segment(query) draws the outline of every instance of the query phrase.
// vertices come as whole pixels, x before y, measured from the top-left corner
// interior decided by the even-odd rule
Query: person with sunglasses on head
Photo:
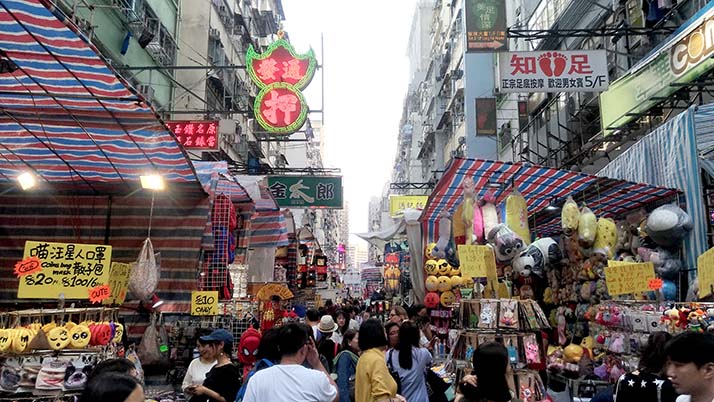
[[[243,402],[259,402],[270,401],[293,402],[305,401],[324,402],[338,402],[339,398],[337,386],[320,360],[313,340],[308,335],[307,329],[299,324],[291,323],[280,328],[280,333],[277,339],[278,348],[281,355],[279,364],[264,369],[254,374],[248,383]],[[314,369],[308,369],[302,365],[306,360]]]

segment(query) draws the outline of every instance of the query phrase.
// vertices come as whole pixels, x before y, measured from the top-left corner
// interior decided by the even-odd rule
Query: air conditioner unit
[[[210,28],[209,31],[209,37],[215,39],[220,39],[220,31],[216,28]]]
[[[153,87],[149,84],[140,84],[137,89],[140,94],[148,101],[150,101],[153,99],[155,92]]]

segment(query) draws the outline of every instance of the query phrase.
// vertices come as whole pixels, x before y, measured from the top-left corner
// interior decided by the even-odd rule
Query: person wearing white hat
[[[331,372],[332,372],[333,361],[337,353],[337,344],[331,339],[330,339],[335,330],[337,330],[338,326],[331,315],[322,316],[318,325],[318,332],[320,333],[319,340],[316,346],[319,355],[324,357],[328,363],[329,367],[326,368]]]

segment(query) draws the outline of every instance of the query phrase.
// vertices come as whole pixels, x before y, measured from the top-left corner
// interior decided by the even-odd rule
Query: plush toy
[[[485,239],[484,226],[484,219],[480,204],[477,200],[474,202],[473,223],[472,228],[473,240],[472,244],[483,244]]]
[[[450,271],[448,274],[453,277],[453,276],[457,276],[461,275],[460,267],[458,266],[450,266]]]
[[[561,215],[561,223],[563,232],[566,236],[570,236],[577,232],[579,221],[580,215],[580,211],[576,203],[570,195],[566,201],[562,208]]]
[[[425,266],[425,272],[429,275],[437,275],[439,271],[439,267],[437,261],[433,259],[430,259],[426,261]]]
[[[542,278],[546,269],[559,263],[562,258],[562,252],[558,244],[551,238],[543,238],[534,242],[530,245],[517,257],[513,259],[512,264],[513,269],[520,275],[527,276],[532,273]]]
[[[446,212],[443,212],[440,216],[438,234],[438,239],[434,248],[432,252],[433,255],[441,259],[446,258],[449,251],[448,248],[451,236],[451,220]]]
[[[656,273],[663,278],[668,279],[675,279],[682,268],[682,261],[677,258],[673,253],[663,248],[659,248],[649,254],[649,261],[653,263]]]
[[[425,257],[428,259],[436,259],[436,258],[433,253],[436,246],[436,243],[430,243],[426,246],[425,251]]]
[[[453,212],[453,218],[451,227],[453,243],[456,245],[467,244],[466,225],[463,219],[464,204],[462,201]]]
[[[451,271],[451,266],[448,262],[448,261],[444,259],[441,259],[437,261],[437,266],[439,275],[448,275]]]
[[[591,247],[594,243],[597,231],[597,218],[593,212],[586,206],[583,206],[579,219],[578,228],[578,240],[581,246],[587,248]]]
[[[247,378],[247,376],[257,359],[256,358],[259,344],[262,337],[261,333],[257,330],[253,328],[248,328],[241,336],[239,342],[237,356],[239,362],[243,364],[243,378]]]
[[[564,358],[566,362],[573,363],[578,363],[583,356],[584,350],[582,346],[575,344],[571,344],[564,348]]]
[[[677,206],[672,204],[667,204],[657,208],[651,213],[646,222],[645,231],[652,240],[658,245],[669,248],[677,247],[692,229],[693,225],[691,218],[687,213]]]
[[[432,309],[437,308],[440,302],[440,297],[438,293],[434,292],[430,292],[425,295],[424,302],[424,304],[427,308]]]
[[[494,248],[494,252],[497,263],[501,265],[508,265],[522,250],[524,246],[523,240],[505,224],[499,224],[488,233],[487,240],[489,244]]]
[[[502,221],[520,237],[526,245],[530,245],[530,233],[529,228],[527,204],[525,198],[515,188],[506,198],[502,205]]]
[[[463,182],[463,196],[464,200],[462,205],[461,218],[465,226],[465,237],[467,245],[473,244],[474,217],[475,213],[474,207],[475,203],[475,184],[472,177],[466,177]]]
[[[447,276],[440,276],[436,279],[438,280],[437,285],[437,289],[439,292],[443,292],[447,291],[451,289],[451,282],[449,277]]]
[[[452,307],[456,300],[455,294],[451,291],[446,291],[441,294],[440,298],[440,302],[443,307]]]
[[[597,223],[596,234],[595,240],[593,246],[595,252],[605,255],[610,259],[614,258],[617,242],[617,227],[614,221],[608,218],[600,218]]]
[[[484,235],[487,238],[489,234],[499,223],[498,214],[495,204],[495,197],[493,191],[489,190],[485,195],[483,199],[484,203],[481,207],[482,217],[483,217]]]
[[[438,288],[438,284],[439,282],[436,276],[431,275],[426,278],[425,286],[428,291],[432,292],[437,290]]]
[[[461,288],[463,283],[462,277],[458,276],[453,276],[450,278],[450,282],[451,288],[456,289]]]

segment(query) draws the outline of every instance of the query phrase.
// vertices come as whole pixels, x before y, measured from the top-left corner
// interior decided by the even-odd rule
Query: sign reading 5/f
[[[218,314],[218,291],[192,291],[191,300],[191,315],[202,316],[210,316]]]

